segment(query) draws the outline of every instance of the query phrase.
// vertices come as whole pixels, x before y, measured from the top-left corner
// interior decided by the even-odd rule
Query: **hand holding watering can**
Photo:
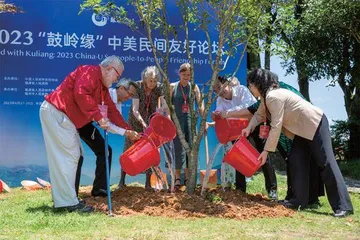
[[[141,134],[139,134],[135,131],[131,130],[126,130],[124,135],[128,138],[130,139],[130,141],[134,142],[140,139],[141,138]]]
[[[241,135],[247,138],[249,136],[251,132],[251,130],[249,126],[247,127],[246,128],[242,130]]]
[[[222,119],[221,112],[217,111],[215,111],[211,113],[211,117],[213,121],[215,121],[221,119]]]
[[[105,130],[109,127],[109,121],[110,120],[103,118],[99,120],[98,123],[101,128]]]
[[[268,154],[268,151],[264,150],[263,150],[261,154],[259,155],[258,160],[262,161],[261,162],[261,166],[262,165],[266,162]],[[248,127],[242,130],[242,136],[247,137],[250,135],[251,131],[250,127],[248,125]]]
[[[260,126],[259,138],[262,139],[267,139],[269,135],[270,129],[270,128],[267,124],[266,126],[266,122],[264,122],[264,124]],[[242,130],[242,131],[241,135],[245,137],[248,137],[250,135],[251,131],[250,127],[249,126]]]

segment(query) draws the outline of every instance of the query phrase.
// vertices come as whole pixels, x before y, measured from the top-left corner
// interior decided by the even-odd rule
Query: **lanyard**
[[[103,88],[101,85],[100,92],[101,90],[101,95],[102,105],[104,105],[104,97],[103,92]]]
[[[149,110],[151,100],[152,94],[152,89],[150,92],[149,96],[146,95],[146,92],[144,87],[145,101],[146,111],[145,120],[144,118],[145,122],[148,122]]]
[[[267,109],[266,104],[264,99],[264,103],[265,115],[265,119],[263,121],[263,125],[266,125],[267,121],[267,111],[268,113]]]
[[[183,85],[182,87],[181,83],[179,83],[181,88],[182,95],[183,95],[184,102],[186,105],[187,98],[189,96],[184,94]]]
[[[146,92],[144,88],[145,97],[146,107],[147,111],[149,111],[150,104],[152,95],[152,89],[150,92],[149,96],[146,95]]]

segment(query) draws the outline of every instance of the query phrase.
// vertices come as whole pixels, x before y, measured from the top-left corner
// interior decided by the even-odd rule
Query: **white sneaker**
[[[275,190],[270,190],[270,192],[268,194],[269,199],[272,200],[277,200],[278,198],[277,191]]]
[[[245,180],[246,182],[247,183],[253,181],[253,177],[248,178],[247,176]]]

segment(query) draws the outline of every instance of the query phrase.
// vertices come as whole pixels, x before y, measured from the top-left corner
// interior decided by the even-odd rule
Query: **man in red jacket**
[[[122,128],[130,130],[131,129],[117,109],[109,94],[108,88],[120,78],[124,69],[123,64],[119,58],[115,56],[109,56],[102,61],[99,66],[83,65],[78,67],[66,77],[62,83],[51,93],[45,97],[45,99],[40,108],[40,117],[46,149],[50,175],[50,179],[52,184],[52,195],[55,208],[65,207],[70,211],[92,212],[92,208],[78,201],[75,189],[75,181],[77,166],[82,150],[79,134],[77,130],[92,121],[97,122],[101,128],[106,129],[110,121],[114,124]],[[107,118],[102,115],[99,109],[99,105],[106,105],[108,108]],[[128,135],[134,139],[138,138],[137,133],[133,131]]]
[[[95,177],[93,183],[93,187],[91,193],[92,196],[97,197],[106,197],[107,195],[106,172],[105,141],[103,137],[98,129],[93,122],[89,122],[89,123],[82,127],[77,129],[80,137],[94,153],[96,157],[96,162]],[[135,82],[131,81],[128,79],[122,79],[116,84],[116,88],[110,88],[109,91],[111,97],[116,106],[118,111],[122,113],[121,107],[122,103],[133,97],[138,86]],[[117,126],[110,122],[108,132],[128,137],[133,140],[132,135],[134,131],[125,129]],[[83,156],[80,156],[76,173],[75,188],[77,195],[79,189],[82,165],[84,160]],[[109,144],[108,148],[108,152],[109,172],[111,168],[112,156],[112,149]]]

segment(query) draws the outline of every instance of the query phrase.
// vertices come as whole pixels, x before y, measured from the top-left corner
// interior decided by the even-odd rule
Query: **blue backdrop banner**
[[[111,18],[96,15],[92,12],[88,11],[79,14],[81,1],[77,0],[12,0],[13,3],[23,9],[24,13],[14,14],[5,13],[0,15],[0,172],[0,178],[13,187],[18,186],[22,180],[34,180],[38,177],[49,180],[48,170],[45,149],[39,117],[39,107],[43,100],[45,95],[52,91],[63,81],[64,77],[79,65],[86,64],[99,64],[106,56],[116,55],[121,58],[125,66],[123,77],[128,77],[134,80],[140,80],[141,71],[147,66],[155,64],[149,41],[144,35],[116,22]],[[203,84],[211,78],[211,70],[208,57],[208,51],[214,54],[217,50],[217,37],[216,32],[212,32],[210,45],[202,32],[190,31],[190,41],[189,48],[194,57],[195,67],[194,71],[196,83],[202,88]],[[184,34],[179,30],[178,38],[171,38],[168,45],[159,33],[153,32],[154,42],[157,49],[163,52],[170,49],[169,66],[169,77],[172,83],[178,80],[178,67],[188,60],[184,51]],[[111,179],[112,183],[119,181],[120,172],[119,157],[122,153],[124,141],[123,137],[116,135],[111,135],[109,139],[113,152]],[[81,180],[81,184],[92,184],[95,170],[95,156],[87,146],[83,143],[85,151],[84,162]],[[168,10],[171,15],[171,23],[176,25],[182,22],[174,1],[169,1]],[[228,60],[226,67],[222,74],[231,73],[235,71],[240,53],[237,57]],[[246,55],[236,75],[244,84],[246,74]],[[218,142],[213,130],[209,130],[209,149],[213,149]],[[205,149],[202,143],[200,150],[200,168],[205,169]],[[131,102],[127,101],[123,106],[123,114],[126,120]],[[143,181],[143,176],[128,178],[126,182],[135,181]],[[214,165],[219,165],[223,153],[219,153]],[[135,16],[134,10],[130,6],[126,6],[131,16]]]

